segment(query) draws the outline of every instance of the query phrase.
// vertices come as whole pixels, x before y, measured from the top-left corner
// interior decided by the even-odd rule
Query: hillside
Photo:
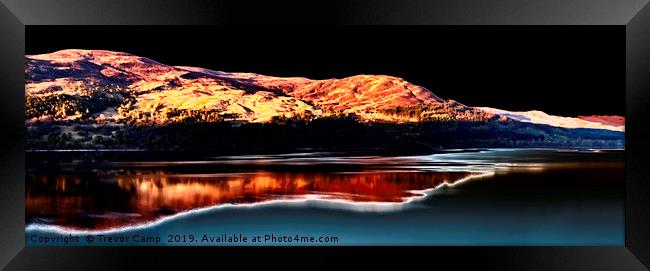
[[[70,49],[47,54],[25,56],[25,113],[29,148],[183,148],[187,146],[218,148],[226,146],[283,146],[288,148],[321,146],[326,147],[359,147],[424,146],[428,147],[459,146],[586,146],[619,147],[623,146],[624,118],[616,116],[595,116],[574,118],[549,115],[540,111],[516,112],[484,107],[471,107],[455,101],[442,99],[426,88],[389,75],[356,75],[348,77],[317,80],[300,77],[277,77],[251,73],[215,71],[197,67],[169,66],[150,59],[121,52]],[[268,141],[253,143],[263,133]]]
[[[478,109],[498,115],[507,117],[518,121],[539,124],[543,124],[557,127],[572,128],[602,129],[616,131],[624,131],[624,118],[617,116],[591,116],[587,117],[581,116],[575,118],[550,115],[544,112],[535,110],[529,111],[510,111],[486,107],[476,107]]]
[[[277,117],[284,118],[296,117],[311,118],[344,114],[356,114],[361,120],[395,122],[416,121],[420,116],[386,112],[396,108],[436,107],[436,114],[443,114],[452,119],[465,118],[489,119],[493,116],[467,107],[461,108],[458,103],[446,103],[455,109],[445,109],[445,101],[425,88],[410,83],[400,78],[383,75],[360,75],[339,79],[315,80],[304,78],[282,78],[249,73],[229,73],[191,67],[176,67],[165,65],[149,59],[124,53],[94,50],[64,50],[49,54],[26,56],[26,82],[27,118],[31,121],[64,120],[85,121],[133,122],[147,124],[161,124],[193,118],[209,121],[225,119],[252,122],[268,122]]]

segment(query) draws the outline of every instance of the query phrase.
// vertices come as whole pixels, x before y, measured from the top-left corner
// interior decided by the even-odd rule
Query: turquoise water
[[[161,246],[298,245],[568,245],[624,245],[624,176],[623,151],[527,150],[499,149],[475,151],[455,151],[451,153],[411,156],[350,156],[326,154],[306,154],[283,156],[245,156],[221,157],[208,159],[207,171],[234,174],[222,169],[237,166],[237,173],[244,168],[269,168],[280,165],[275,171],[307,171],[306,166],[321,165],[320,170],[334,167],[339,174],[341,165],[365,165],[361,167],[344,168],[347,175],[359,171],[391,171],[397,184],[404,181],[399,176],[414,172],[446,172],[451,171],[481,173],[478,177],[421,191],[407,200],[393,202],[357,201],[340,198],[324,197],[315,190],[299,197],[277,197],[218,204],[172,213],[148,221],[111,228],[73,227],[57,225],[55,221],[87,221],[83,220],[57,220],[54,214],[28,213],[25,239],[28,246],[82,246]],[[184,164],[183,171],[206,171],[205,158],[200,169]],[[64,173],[37,169],[30,172],[36,175]],[[158,163],[162,173],[170,175],[169,163]],[[114,163],[112,167],[126,167],[129,163]],[[58,194],[50,200],[65,198],[67,194]],[[117,198],[129,203],[134,198]],[[127,203],[111,202],[117,207]]]

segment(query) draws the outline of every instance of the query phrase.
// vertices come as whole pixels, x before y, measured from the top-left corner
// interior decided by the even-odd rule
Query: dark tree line
[[[269,150],[288,151],[298,148],[339,149],[423,149],[489,147],[585,147],[624,148],[624,133],[606,130],[586,129],[571,129],[510,121],[474,121],[424,122],[404,124],[372,123],[363,123],[358,121],[354,115],[309,120],[298,118],[289,118],[277,119],[270,123],[244,123],[227,121],[211,122],[181,122],[160,126],[149,125],[99,126],[81,125],[74,127],[73,132],[66,132],[59,126],[49,123],[34,124],[27,129],[28,148],[39,149],[84,148],[106,148],[117,149],[132,148],[149,149],[246,150]]]

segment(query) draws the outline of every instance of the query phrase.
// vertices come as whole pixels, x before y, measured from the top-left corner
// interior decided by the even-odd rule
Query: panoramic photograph
[[[626,74],[619,72],[625,48],[609,40],[622,34],[607,27],[315,27],[309,30],[219,26],[205,27],[30,26],[26,29],[25,82],[25,241],[28,246],[255,246],[424,245],[624,245],[625,133],[625,92],[618,88]]]

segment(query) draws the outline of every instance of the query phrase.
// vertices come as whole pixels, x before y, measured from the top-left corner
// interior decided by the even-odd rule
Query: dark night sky
[[[541,110],[549,113],[569,116],[599,114],[625,115],[625,31],[623,26],[425,26],[406,27],[356,26],[199,26],[166,27],[32,26],[28,26],[26,33],[26,54],[46,53],[69,48],[116,50],[150,58],[165,64],[203,67],[216,70],[250,72],[281,76],[302,76],[317,79],[351,76],[357,74],[384,74],[397,76],[427,88],[444,99],[453,99],[470,106],[487,106],[510,110]]]

